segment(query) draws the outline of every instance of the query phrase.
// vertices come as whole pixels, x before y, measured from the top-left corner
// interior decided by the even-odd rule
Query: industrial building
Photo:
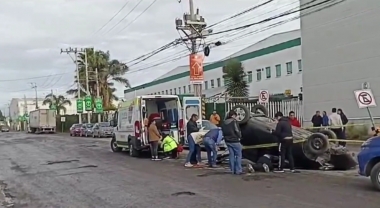
[[[300,29],[286,32],[275,34],[221,60],[216,62],[204,65],[204,76],[203,93],[207,97],[215,96],[217,94],[222,94],[225,90],[222,69],[226,60],[233,58],[241,61],[247,74],[247,81],[249,84],[250,96],[257,96],[260,90],[267,90],[272,94],[282,94],[286,92],[297,96],[302,90],[302,70]],[[151,82],[125,90],[123,95],[127,99],[133,98],[135,95],[158,94],[186,94],[193,93],[192,85],[189,82],[189,66],[179,66]]]
[[[304,112],[305,120],[309,121],[316,110],[326,111],[330,114],[332,107],[342,108],[351,121],[368,119],[369,115],[366,109],[359,109],[353,91],[361,89],[364,82],[369,82],[376,101],[380,104],[380,84],[379,80],[380,76],[380,29],[378,25],[380,21],[380,4],[379,0],[340,0],[330,2],[330,7],[321,9],[321,7],[314,13],[301,17],[302,54],[303,68],[303,92]],[[372,114],[376,117],[380,117],[380,108],[371,108]],[[313,0],[300,0],[301,5]],[[312,1],[315,3],[322,2],[322,0]]]

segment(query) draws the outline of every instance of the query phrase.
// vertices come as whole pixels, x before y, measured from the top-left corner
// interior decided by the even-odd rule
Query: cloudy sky
[[[184,44],[163,52],[143,62],[136,64],[130,61],[180,37],[175,27],[174,20],[188,10],[188,0],[158,0],[145,12],[141,13],[155,0],[9,0],[0,0],[0,67],[2,74],[0,81],[0,89],[2,93],[0,100],[0,110],[13,98],[34,97],[34,91],[31,87],[31,82],[36,83],[39,97],[43,97],[52,90],[56,93],[62,94],[73,85],[73,79],[75,66],[68,55],[59,53],[61,48],[74,47],[95,47],[96,49],[109,50],[113,58],[127,62],[131,65],[130,72],[126,76],[134,86],[150,81],[179,65],[187,64],[188,58],[183,58],[176,61],[171,61],[186,53]],[[276,33],[299,28],[299,21],[293,21],[267,30],[268,26],[282,20],[276,20],[242,30],[208,37],[205,42],[222,41],[231,41],[230,43],[212,49],[211,55],[204,61],[209,62],[221,59],[270,35]],[[229,17],[248,8],[266,1],[267,0],[194,0],[195,6],[199,8],[201,14],[209,25]],[[259,21],[298,6],[298,0],[273,0],[272,2],[251,12],[213,27],[214,32],[220,31]],[[120,9],[128,1],[127,5],[113,20],[106,24]],[[118,86],[118,96],[123,97],[124,86]]]

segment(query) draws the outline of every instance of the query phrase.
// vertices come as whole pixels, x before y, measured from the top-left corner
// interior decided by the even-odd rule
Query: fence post
[[[205,96],[202,96],[201,99],[201,104],[202,118],[204,121],[206,118],[206,103]]]

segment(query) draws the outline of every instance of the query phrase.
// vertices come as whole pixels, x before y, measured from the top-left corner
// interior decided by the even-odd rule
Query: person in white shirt
[[[332,108],[332,114],[329,115],[329,121],[330,129],[335,133],[339,140],[340,139],[344,137],[342,137],[343,129],[343,123],[341,117],[337,112],[337,110],[336,108]]]

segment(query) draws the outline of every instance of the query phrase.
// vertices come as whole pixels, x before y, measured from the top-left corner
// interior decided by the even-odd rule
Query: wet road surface
[[[303,207],[316,208],[328,207],[341,208],[356,208],[365,205],[366,208],[379,208],[379,193],[372,189],[369,180],[357,177],[354,173],[343,176],[336,176],[319,172],[307,171],[297,174],[258,174],[239,176],[233,176],[220,170],[188,169],[183,168],[178,161],[163,161],[153,162],[149,160],[132,158],[125,153],[111,153],[107,140],[101,139],[71,137],[60,135],[37,135],[11,132],[0,134],[0,206],[7,207],[53,208],[57,207],[70,208],[88,208],[92,207],[109,208],[150,208],[187,207],[230,208],[237,207],[276,208],[280,207],[299,208]]]

